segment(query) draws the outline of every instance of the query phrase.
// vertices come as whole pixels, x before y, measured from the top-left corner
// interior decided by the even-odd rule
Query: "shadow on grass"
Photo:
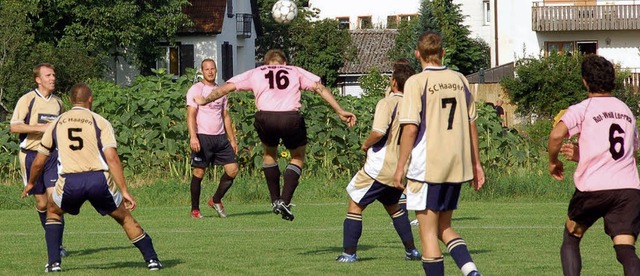
[[[483,218],[477,217],[454,217],[453,216],[452,221],[471,221],[480,220]]]
[[[63,266],[63,271],[72,271],[93,270],[95,269],[100,270],[104,270],[124,268],[138,268],[142,270],[147,270],[147,266],[145,262],[140,257],[140,261],[113,262],[111,263],[98,264],[81,268],[75,267],[77,268],[65,269]],[[179,259],[172,259],[168,260],[162,260],[163,269],[174,267],[180,264],[184,263],[184,261]]]
[[[102,251],[123,250],[129,250],[134,249],[130,246],[121,246],[117,247],[109,247],[93,248],[80,250],[68,251],[69,256],[78,256],[94,254]]]
[[[266,211],[256,211],[240,213],[232,213],[228,214],[228,217],[243,216],[252,216],[259,215],[274,214],[273,212],[269,210],[264,210]]]

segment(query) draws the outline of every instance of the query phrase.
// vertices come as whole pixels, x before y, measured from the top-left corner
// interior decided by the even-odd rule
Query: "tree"
[[[422,0],[419,12],[420,15],[418,21],[414,24],[401,24],[395,47],[389,54],[392,59],[403,58],[408,58],[413,59],[413,52],[417,44],[417,39],[423,32],[428,30],[437,32],[441,34],[443,38],[443,45],[445,49],[445,57],[444,64],[466,75],[477,71],[482,68],[487,68],[489,65],[489,48],[488,44],[480,39],[474,39],[470,37],[471,33],[467,26],[463,25],[464,16],[461,11],[460,5],[447,0]]]
[[[37,34],[36,41],[41,42],[51,42],[58,46],[79,43],[83,44],[91,56],[103,58],[108,57],[122,57],[134,64],[141,66],[147,62],[154,60],[161,54],[156,46],[159,41],[172,41],[177,30],[189,23],[188,17],[182,13],[182,6],[190,4],[187,0],[161,0],[157,1],[129,0],[89,0],[85,1],[65,0],[39,0],[39,12],[32,17],[34,22],[33,31]]]
[[[275,48],[281,49],[289,56],[289,63],[305,68],[321,77],[325,83],[331,85],[335,84],[338,69],[343,65],[345,60],[355,57],[355,49],[352,45],[348,30],[341,30],[337,20],[328,19],[318,20],[318,9],[302,8],[307,1],[295,0],[298,7],[298,15],[290,24],[281,24],[274,21],[271,14],[271,8],[276,0],[259,0],[260,14],[264,35],[256,40],[256,58],[262,59],[267,50]]]

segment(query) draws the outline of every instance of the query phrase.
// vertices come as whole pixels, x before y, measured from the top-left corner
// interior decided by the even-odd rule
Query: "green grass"
[[[387,215],[378,203],[365,210],[363,233],[358,251],[361,261],[353,264],[335,263],[334,258],[341,252],[342,224],[346,210],[346,201],[335,199],[329,202],[315,201],[298,201],[294,211],[297,218],[291,223],[271,213],[267,201],[258,203],[227,202],[228,219],[215,218],[211,209],[202,209],[207,218],[198,221],[189,217],[189,207],[185,205],[174,207],[149,207],[142,204],[133,215],[152,236],[157,251],[166,268],[158,274],[174,275],[423,275],[420,262],[403,261],[403,249]],[[463,201],[454,216],[454,226],[467,241],[474,260],[484,275],[561,275],[559,251],[567,202],[552,202],[542,203],[530,200],[517,202],[499,202]],[[130,244],[122,230],[112,219],[99,216],[87,203],[78,216],[66,216],[65,244],[71,255],[63,259],[63,270],[74,275],[148,275],[138,250]],[[43,233],[34,210],[22,209],[0,210],[2,221],[0,225],[0,275],[31,275],[41,273],[47,260]],[[597,223],[582,241],[583,275],[622,275],[622,269],[616,260],[611,241],[603,234],[602,223]],[[445,254],[446,275],[460,275],[456,266],[449,256]],[[417,230],[414,226],[414,236],[418,241]]]

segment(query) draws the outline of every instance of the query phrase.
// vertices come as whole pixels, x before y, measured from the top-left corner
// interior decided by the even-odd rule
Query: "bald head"
[[[87,84],[83,83],[79,83],[74,85],[71,89],[70,96],[70,100],[73,105],[77,105],[88,104],[92,98],[92,91]]]

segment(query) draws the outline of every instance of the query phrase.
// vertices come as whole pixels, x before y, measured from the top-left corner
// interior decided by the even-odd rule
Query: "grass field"
[[[261,204],[225,203],[229,216],[226,220],[214,217],[211,209],[202,210],[207,218],[199,220],[188,217],[189,207],[140,207],[133,215],[151,235],[159,255],[166,268],[157,274],[176,275],[424,275],[420,263],[403,260],[403,248],[383,208],[377,203],[364,212],[364,225],[358,253],[361,262],[351,264],[337,263],[333,260],[341,252],[342,234],[342,222],[345,216],[346,204],[337,200],[331,202],[298,202],[294,210],[296,218],[293,222],[285,221],[270,212],[268,203]],[[474,260],[484,275],[562,275],[559,254],[566,203],[511,202],[494,201],[488,202],[464,201],[454,216],[454,226],[466,239]],[[86,203],[79,216],[67,216],[64,243],[70,254],[63,259],[63,271],[75,275],[144,275],[148,273],[137,249],[131,245],[122,230],[112,219],[101,217]],[[33,210],[0,210],[2,221],[0,225],[0,275],[31,275],[41,273],[47,260],[43,231]],[[583,275],[622,275],[622,269],[616,260],[611,241],[604,235],[600,221],[587,234],[582,243]],[[446,275],[460,275],[459,269],[445,252]],[[418,244],[417,228],[413,227],[415,238]]]

